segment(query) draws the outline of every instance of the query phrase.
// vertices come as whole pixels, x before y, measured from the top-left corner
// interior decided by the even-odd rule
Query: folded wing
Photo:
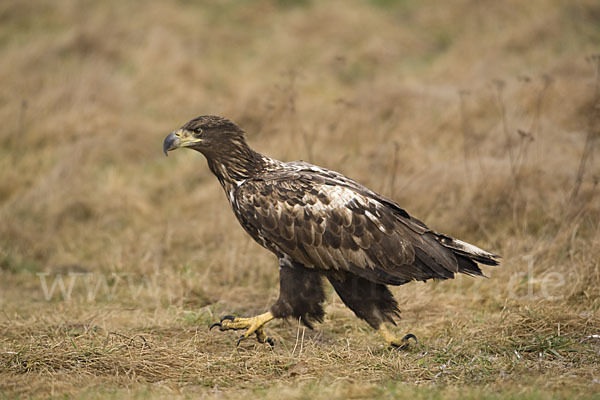
[[[335,172],[314,168],[309,167],[277,172],[257,180],[249,180],[236,189],[233,206],[242,225],[260,244],[276,253],[281,258],[288,258],[309,267],[324,270],[334,274],[336,270],[347,271],[377,283],[400,285],[412,280],[445,279],[452,278],[459,272],[474,275],[482,275],[477,263],[496,265],[498,257],[467,243],[433,232],[419,220],[411,217],[394,202]]]

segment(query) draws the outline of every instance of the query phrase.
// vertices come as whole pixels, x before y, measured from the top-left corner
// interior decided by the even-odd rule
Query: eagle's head
[[[244,133],[236,124],[222,117],[210,115],[204,115],[196,118],[184,124],[181,128],[174,131],[167,136],[163,143],[163,150],[166,156],[170,151],[183,147],[188,147],[203,153],[206,157],[212,157],[227,153],[246,146],[244,137]]]

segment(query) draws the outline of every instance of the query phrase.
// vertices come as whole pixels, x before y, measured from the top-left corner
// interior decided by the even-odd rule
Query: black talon
[[[223,321],[227,321],[226,320],[230,321],[234,321],[236,317],[235,317],[231,315],[224,315],[220,320],[220,322],[213,323],[209,328],[209,330],[212,330],[213,328],[218,326],[219,328],[219,330],[223,331],[224,330],[222,325]]]
[[[418,343],[417,337],[413,334],[408,333],[410,334],[405,335],[402,341],[408,342],[409,339],[414,339],[415,343]]]
[[[275,344],[273,339],[269,337],[267,337],[266,342],[272,347],[274,347]]]
[[[239,346],[239,345],[243,339],[245,339],[244,335],[241,335],[238,339],[236,345],[236,347]]]
[[[235,317],[231,315],[226,315],[222,317],[220,321],[221,323],[226,320],[233,321],[235,320]]]

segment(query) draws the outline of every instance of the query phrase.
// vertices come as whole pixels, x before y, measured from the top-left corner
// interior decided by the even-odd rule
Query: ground
[[[597,398],[600,390],[600,205],[598,198],[600,117],[599,77],[600,7],[597,1],[359,1],[262,0],[203,2],[33,0],[0,4],[0,120],[0,397],[121,398],[205,397],[312,398]],[[489,279],[464,277],[444,282],[414,283],[393,289],[403,314],[393,332],[415,334],[420,342],[405,351],[391,350],[328,289],[326,320],[311,332],[292,321],[271,323],[267,329],[276,342],[274,348],[248,340],[236,347],[236,332],[208,332],[208,325],[227,313],[243,316],[264,312],[278,295],[276,258],[254,243],[239,227],[216,180],[199,154],[182,150],[164,158],[161,145],[167,133],[200,114],[217,114],[234,120],[248,132],[248,141],[256,150],[282,160],[303,159],[343,173],[394,200],[435,229],[502,255],[502,266],[483,268]]]

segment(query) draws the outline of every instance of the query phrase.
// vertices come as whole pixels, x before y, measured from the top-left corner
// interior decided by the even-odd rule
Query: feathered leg
[[[321,273],[313,269],[306,268],[301,264],[280,259],[280,292],[279,297],[275,304],[270,308],[275,318],[290,318],[299,319],[303,324],[312,329],[314,322],[322,322],[324,315],[323,303],[325,299],[325,295],[323,285],[323,277]]]
[[[382,335],[388,346],[402,348],[406,347],[409,339],[412,338],[416,341],[416,337],[411,334],[406,335],[403,339],[399,340],[388,331],[384,324],[386,321],[395,325],[394,317],[400,317],[397,301],[394,299],[393,295],[385,285],[373,282],[352,274],[337,271],[333,274],[329,274],[328,278],[337,293],[345,304],[360,318],[366,321],[370,326],[378,331]]]

